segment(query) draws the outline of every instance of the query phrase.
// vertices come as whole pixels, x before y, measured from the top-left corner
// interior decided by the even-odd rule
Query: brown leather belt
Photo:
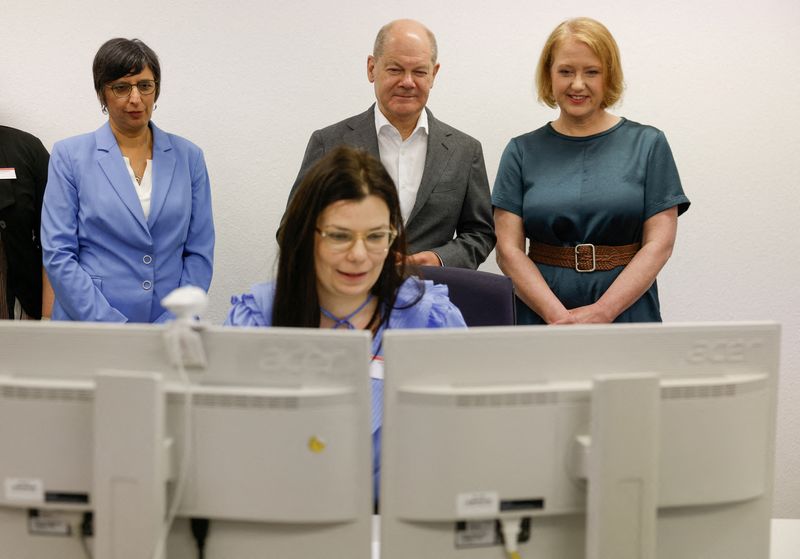
[[[574,269],[579,272],[606,271],[617,267],[626,265],[630,262],[641,247],[641,243],[636,243],[618,246],[611,246],[595,245],[588,243],[579,244],[573,247],[562,247],[531,241],[528,254],[529,258],[537,263]]]

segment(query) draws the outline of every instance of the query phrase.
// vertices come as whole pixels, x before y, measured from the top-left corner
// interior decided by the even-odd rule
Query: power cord
[[[500,520],[504,546],[508,559],[521,559],[518,549],[518,540],[521,529],[521,518],[517,517],[518,518],[504,518]]]
[[[168,352],[176,368],[184,391],[184,424],[181,463],[172,500],[153,554],[153,559],[162,559],[165,553],[166,543],[173,522],[181,503],[189,474],[189,467],[193,451],[192,447],[194,433],[192,406],[193,402],[193,387],[185,367],[205,368],[207,364],[203,343],[199,331],[204,327],[197,319],[207,306],[208,298],[205,291],[195,286],[184,286],[174,290],[161,301],[162,305],[175,315],[175,319],[164,334]],[[208,527],[198,526],[199,532],[203,537],[203,546]],[[200,554],[202,549],[198,543]]]
[[[153,554],[153,559],[163,559],[165,552],[166,542],[178,509],[181,503],[189,472],[190,459],[192,454],[193,426],[193,419],[192,408],[193,392],[190,379],[185,369],[183,359],[177,359],[177,369],[184,391],[184,426],[181,465],[178,475],[171,503]],[[174,350],[178,355],[182,355],[181,335],[175,335],[171,340],[175,345]],[[191,328],[185,325],[176,322],[173,327],[180,328]],[[196,335],[196,332],[191,332]]]
[[[83,512],[82,520],[79,529],[79,536],[81,545],[84,553],[88,559],[93,559],[93,555],[88,544],[87,538],[93,537],[93,512]]]
[[[197,549],[197,559],[204,559],[205,555],[205,543],[210,527],[210,520],[206,518],[190,518],[190,524],[191,530]]]

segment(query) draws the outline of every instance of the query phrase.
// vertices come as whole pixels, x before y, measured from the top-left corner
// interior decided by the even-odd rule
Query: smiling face
[[[315,235],[314,258],[318,296],[322,307],[335,308],[350,303],[359,304],[364,301],[379,278],[388,252],[377,253],[368,251],[364,238],[370,232],[386,231],[390,229],[390,213],[387,204],[378,196],[370,195],[360,200],[342,200],[332,203],[322,211],[317,222],[317,230],[348,232],[359,237],[351,247],[344,251],[337,251],[319,232]]]
[[[605,78],[602,61],[591,49],[588,45],[575,39],[568,39],[554,49],[552,65],[550,70],[553,96],[561,111],[559,119],[569,125],[586,125],[604,118]]]
[[[132,135],[141,132],[148,124],[151,118],[156,94],[142,95],[136,87],[132,88],[129,96],[117,98],[109,86],[122,83],[135,84],[143,80],[154,80],[154,74],[149,67],[145,66],[143,70],[137,74],[125,76],[111,82],[104,87],[104,100],[107,107],[110,123],[113,130],[126,135]]]
[[[389,32],[382,52],[377,56],[368,56],[368,79],[374,86],[378,106],[381,111],[396,128],[400,129],[415,125],[428,100],[429,93],[439,68],[432,60],[432,46],[423,26],[411,22],[401,22],[394,25]]]

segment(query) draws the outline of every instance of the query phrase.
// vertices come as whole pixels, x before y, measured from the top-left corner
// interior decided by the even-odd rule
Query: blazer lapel
[[[121,152],[109,124],[107,123],[95,132],[95,139],[98,152],[97,157],[98,163],[106,177],[119,197],[135,219],[140,224],[144,230],[149,232],[140,201],[135,191],[129,174],[122,158]]]
[[[445,132],[430,111],[426,108],[428,115],[428,123],[429,133],[425,164],[421,181],[413,208],[406,225],[410,224],[421,209],[426,203],[431,193],[437,185],[452,153],[449,144],[450,132]]]
[[[350,119],[345,123],[349,129],[343,136],[343,143],[360,148],[365,149],[380,161],[379,148],[375,123],[374,110],[376,110],[375,104],[365,112]]]
[[[171,185],[176,163],[169,136],[158,128],[152,121],[150,124],[153,135],[153,175],[150,212],[148,220],[149,227],[153,225],[159,216],[166,200]]]

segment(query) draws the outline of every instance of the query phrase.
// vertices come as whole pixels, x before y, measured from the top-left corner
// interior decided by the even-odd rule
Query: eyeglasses
[[[355,233],[351,231],[338,229],[328,229],[322,230],[318,228],[316,230],[320,235],[328,248],[334,252],[345,252],[351,249],[355,244],[358,239],[363,239],[366,250],[371,253],[378,254],[387,252],[397,234],[394,230],[388,230],[372,231],[365,233]]]
[[[133,84],[123,82],[107,85],[112,91],[115,97],[120,98],[124,98],[130,96],[133,87],[136,87],[140,95],[145,96],[153,94],[156,90],[157,82],[153,80],[143,80]]]

